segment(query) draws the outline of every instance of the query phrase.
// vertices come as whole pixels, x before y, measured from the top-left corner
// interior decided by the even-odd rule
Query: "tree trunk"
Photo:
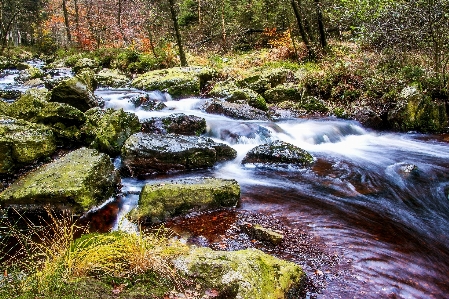
[[[120,31],[121,31],[121,23],[122,7],[122,0],[118,0],[118,10],[117,21],[117,25]]]
[[[178,24],[176,10],[175,12],[175,7],[174,0],[168,0],[169,2],[170,10],[173,23],[178,46],[181,64],[181,66],[188,66],[185,54],[183,47],[181,36]]]
[[[323,49],[327,47],[327,42],[326,37],[323,20],[323,15],[322,13],[320,0],[315,0],[317,16],[318,25],[319,29],[320,38],[320,42]]]
[[[295,0],[291,0],[291,4],[297,21],[301,37],[306,47],[309,54],[310,56],[312,53],[309,41],[306,33],[302,24],[302,18],[297,4]]]
[[[70,45],[71,42],[71,35],[69,21],[68,13],[67,9],[66,0],[63,0],[62,2],[63,12],[65,27],[66,28],[67,40]]]

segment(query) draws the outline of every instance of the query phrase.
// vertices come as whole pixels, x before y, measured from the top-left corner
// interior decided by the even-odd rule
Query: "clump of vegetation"
[[[1,269],[5,276],[0,282],[0,298],[75,298],[96,296],[95,292],[120,293],[126,289],[132,289],[136,283],[144,281],[147,288],[151,288],[151,293],[160,296],[173,289],[182,290],[182,280],[171,266],[169,260],[186,251],[187,247],[172,239],[164,228],[154,231],[143,231],[132,233],[118,231],[104,234],[96,233],[87,234],[87,227],[78,225],[71,217],[59,216],[49,212],[50,217],[40,229],[24,218],[19,220],[27,222],[27,230],[21,230],[16,226],[10,226],[10,232],[8,237],[1,240],[13,238],[19,242],[18,250],[7,252]],[[6,245],[2,244],[4,250]]]

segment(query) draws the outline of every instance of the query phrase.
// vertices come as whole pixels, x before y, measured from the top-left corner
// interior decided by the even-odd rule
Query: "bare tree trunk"
[[[118,0],[118,10],[117,21],[117,25],[120,31],[121,31],[121,23],[122,7],[122,0]]]
[[[291,4],[297,21],[301,37],[303,41],[306,46],[309,55],[312,55],[312,50],[306,33],[303,26],[302,22],[302,18],[297,4],[295,0],[291,0]]]
[[[201,4],[201,0],[198,0],[198,23],[201,27],[202,23],[202,19]]]
[[[224,10],[224,2],[221,9],[221,16],[222,34],[223,46],[226,47],[227,40],[226,31],[225,23]]]
[[[170,10],[173,23],[178,46],[181,64],[181,66],[188,66],[185,54],[183,47],[181,36],[177,19],[177,13],[176,15],[174,0],[168,0],[170,5]]]
[[[78,37],[79,34],[79,13],[78,0],[74,0],[75,15],[75,19],[76,33]]]
[[[324,25],[323,20],[323,15],[322,13],[320,0],[315,0],[317,16],[317,20],[319,29],[320,39],[320,43],[323,49],[327,47],[327,43]]]
[[[71,42],[71,34],[70,29],[69,18],[67,9],[67,5],[66,0],[63,0],[62,2],[63,12],[65,27],[66,28],[67,40],[70,45]]]

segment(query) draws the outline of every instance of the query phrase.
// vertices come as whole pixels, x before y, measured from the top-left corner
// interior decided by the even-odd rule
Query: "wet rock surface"
[[[252,164],[269,166],[270,165],[280,166],[289,165],[301,167],[306,167],[311,165],[313,161],[313,157],[309,153],[302,149],[286,142],[281,141],[277,140],[266,144],[260,145],[256,147],[249,151],[242,161],[242,164],[252,163]]]
[[[251,120],[267,120],[270,118],[266,112],[256,108],[252,107],[247,104],[230,103],[223,100],[209,100],[204,105],[204,109],[207,113],[224,115],[234,119]]]
[[[165,173],[169,172],[212,167],[217,162],[234,159],[236,156],[236,151],[227,145],[214,142],[211,138],[192,136],[187,136],[175,134],[160,135],[156,134],[137,133],[128,138],[122,149],[122,169],[127,172],[132,176],[138,177],[158,173]]]
[[[142,121],[142,132],[148,133],[165,134],[172,133],[184,135],[195,135],[199,136],[206,131],[206,119],[191,115],[186,115],[182,113],[178,113],[163,117],[159,118],[157,117],[146,119]]]
[[[158,223],[166,220],[171,217],[189,212],[193,210],[204,210],[223,207],[232,207],[237,205],[240,198],[240,188],[236,180],[228,179],[206,178],[193,178],[155,184],[148,184],[144,186],[140,195],[137,210],[132,214],[139,219],[151,223]]]
[[[51,163],[45,165],[27,174],[22,178],[15,182],[0,194],[0,202],[4,205],[10,205],[14,204],[25,205],[61,204],[73,208],[74,211],[86,211],[95,205],[111,196],[114,192],[118,183],[118,179],[108,155],[98,153],[96,150],[82,148],[74,151]]]
[[[221,98],[225,99],[227,102],[247,104],[252,107],[265,111],[267,110],[267,106],[264,98],[252,89],[248,88],[243,88],[239,87],[233,82],[221,82],[217,83],[209,93],[210,96]]]

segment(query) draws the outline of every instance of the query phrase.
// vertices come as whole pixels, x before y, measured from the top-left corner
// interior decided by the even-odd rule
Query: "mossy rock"
[[[187,255],[181,256],[174,261],[175,267],[180,271],[203,287],[218,290],[223,297],[219,298],[262,299],[299,298],[294,295],[298,294],[303,287],[303,283],[305,278],[305,274],[301,267],[293,263],[281,260],[255,249],[249,249],[229,252],[215,251],[208,248],[195,248]]]
[[[288,101],[297,102],[301,100],[302,94],[302,89],[300,86],[293,84],[282,84],[268,90],[264,92],[263,96],[267,103],[274,104],[283,102]]]
[[[250,150],[242,161],[242,164],[252,163],[257,165],[270,166],[280,166],[289,165],[301,167],[308,167],[313,163],[314,159],[312,155],[306,151],[289,143],[277,140],[267,144],[260,145]]]
[[[148,184],[144,186],[140,195],[137,209],[134,213],[134,217],[144,220],[151,223],[156,223],[164,221],[171,217],[189,212],[193,210],[204,210],[213,208],[228,207],[232,207],[236,206],[240,198],[240,188],[236,180],[231,180],[212,178],[200,178],[196,179],[188,179],[172,182],[168,182],[156,184]]]
[[[433,101],[430,97],[423,94],[413,87],[406,87],[401,93],[401,98],[397,101],[396,108],[388,113],[388,121],[392,128],[398,130],[406,132],[414,130],[429,133],[439,133],[448,127],[448,118],[444,101]]]
[[[9,104],[4,101],[0,99],[0,115],[7,116],[5,115],[9,114]]]
[[[99,68],[99,62],[95,60],[88,58],[82,58],[78,60],[77,60],[74,66],[73,65],[73,70],[75,73],[79,73],[81,71],[85,69],[89,69],[95,71]]]
[[[37,116],[41,109],[45,107],[48,102],[50,95],[47,90],[43,89],[36,89],[32,88],[34,89],[30,89],[15,101],[9,105],[6,111],[6,115],[10,116],[10,117],[32,121],[33,118]]]
[[[222,98],[229,102],[234,103],[246,103],[253,107],[264,111],[268,110],[266,103],[264,98],[256,92],[248,88],[240,88],[233,82],[226,81],[228,82],[220,82],[214,85],[213,89],[209,93],[210,97],[211,96]]]
[[[93,91],[97,89],[99,83],[98,82],[95,74],[94,71],[88,68],[85,68],[76,73],[76,78],[80,79],[88,88],[89,90]]]
[[[277,86],[286,82],[288,76],[291,72],[290,70],[282,68],[276,68],[274,69],[264,69],[255,71],[251,75],[247,76],[243,79],[238,81],[237,84],[240,87],[244,88],[248,88],[256,92],[261,94],[268,90],[276,87]]]
[[[11,118],[4,116],[0,116],[0,150],[1,154],[0,161],[0,173],[8,173],[12,172],[15,165],[29,164],[39,158],[46,157],[52,154],[56,149],[56,142],[52,130],[46,126],[35,124],[22,120]]]
[[[126,112],[122,109],[116,110],[110,108],[102,111],[100,108],[94,108],[87,111],[86,114],[88,120],[82,130],[87,135],[86,142],[90,144],[90,147],[109,154],[112,156],[117,156],[120,152],[122,147],[127,139],[133,134],[141,130],[141,125],[138,118],[134,113]]]
[[[133,135],[126,141],[122,149],[122,169],[127,172],[132,176],[138,177],[158,173],[165,173],[175,171],[183,171],[193,169],[199,169],[208,168],[214,166],[217,162],[234,159],[236,156],[236,151],[226,144],[218,143],[209,138],[198,136],[188,136],[176,134],[168,134],[164,135],[143,133],[141,132]]]
[[[131,85],[136,88],[151,91],[156,90],[165,91],[174,97],[182,97],[196,95],[200,94],[201,87],[205,85],[208,81],[214,77],[215,72],[211,69],[199,67],[183,67],[185,68],[176,67],[168,69],[151,71],[138,77],[132,81]]]
[[[198,136],[206,131],[206,119],[192,115],[186,115],[182,113],[176,113],[165,117],[159,118],[156,117],[143,120],[142,123],[142,132],[149,133],[165,134],[172,133],[184,135],[194,135]]]
[[[50,101],[55,102],[66,103],[84,112],[91,108],[102,106],[100,100],[94,95],[92,90],[82,81],[75,77],[63,80],[52,89],[51,94]]]
[[[21,178],[0,194],[0,202],[7,205],[14,204],[60,204],[70,206],[76,211],[86,211],[102,201],[108,199],[114,192],[118,182],[111,160],[107,155],[99,153],[92,149],[83,148],[74,151],[51,163],[37,169]]]
[[[207,113],[224,115],[231,118],[235,119],[248,120],[269,120],[269,116],[265,111],[252,107],[247,104],[232,103],[222,100],[215,99],[208,101],[204,104],[204,109]]]
[[[99,84],[100,85],[102,86],[118,88],[127,86],[129,84],[130,80],[127,76],[115,69],[102,69],[102,70],[98,72],[95,76],[95,78]]]

